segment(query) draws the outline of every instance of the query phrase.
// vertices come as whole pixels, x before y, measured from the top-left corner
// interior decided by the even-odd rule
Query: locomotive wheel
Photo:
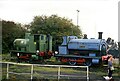
[[[83,64],[86,66],[91,66],[92,65],[92,61],[89,59],[90,60],[85,60],[87,61]]]
[[[69,64],[72,65],[76,65],[76,60],[75,62],[76,58],[70,58]],[[73,61],[72,62],[72,60],[73,60]]]

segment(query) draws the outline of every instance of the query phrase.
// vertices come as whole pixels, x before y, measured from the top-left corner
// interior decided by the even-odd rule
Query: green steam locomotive
[[[52,36],[48,35],[41,34],[37,34],[25,33],[25,39],[15,39],[15,41],[13,43],[15,48],[13,49],[15,50],[11,50],[11,57],[15,57],[13,56],[17,57],[18,61],[24,61],[22,60],[31,62],[34,61],[42,61],[42,60],[51,58],[52,54]]]

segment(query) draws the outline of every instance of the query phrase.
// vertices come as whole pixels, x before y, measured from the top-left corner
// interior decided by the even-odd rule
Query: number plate
[[[83,45],[81,45],[80,48],[85,48],[85,46]]]

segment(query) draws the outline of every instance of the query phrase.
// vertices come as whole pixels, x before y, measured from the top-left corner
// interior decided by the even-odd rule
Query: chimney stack
[[[86,35],[85,33],[83,39],[89,39],[87,37],[87,33]]]
[[[99,34],[98,39],[102,39],[102,36],[103,32],[98,32],[98,36]]]

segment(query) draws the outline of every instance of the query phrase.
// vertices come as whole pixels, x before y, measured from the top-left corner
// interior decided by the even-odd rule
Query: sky
[[[28,24],[33,21],[34,16],[38,16],[44,15],[49,16],[53,14],[57,14],[58,16],[67,18],[72,20],[72,21],[76,26],[77,24],[77,14],[78,16],[78,26],[79,24],[81,31],[82,29],[83,34],[87,34],[88,38],[98,38],[98,32],[103,32],[103,39],[108,39],[106,38],[110,37],[116,41],[118,41],[118,1],[120,0],[0,0],[0,18],[4,20],[7,20],[16,22],[24,24]],[[77,10],[81,11],[78,14]]]

